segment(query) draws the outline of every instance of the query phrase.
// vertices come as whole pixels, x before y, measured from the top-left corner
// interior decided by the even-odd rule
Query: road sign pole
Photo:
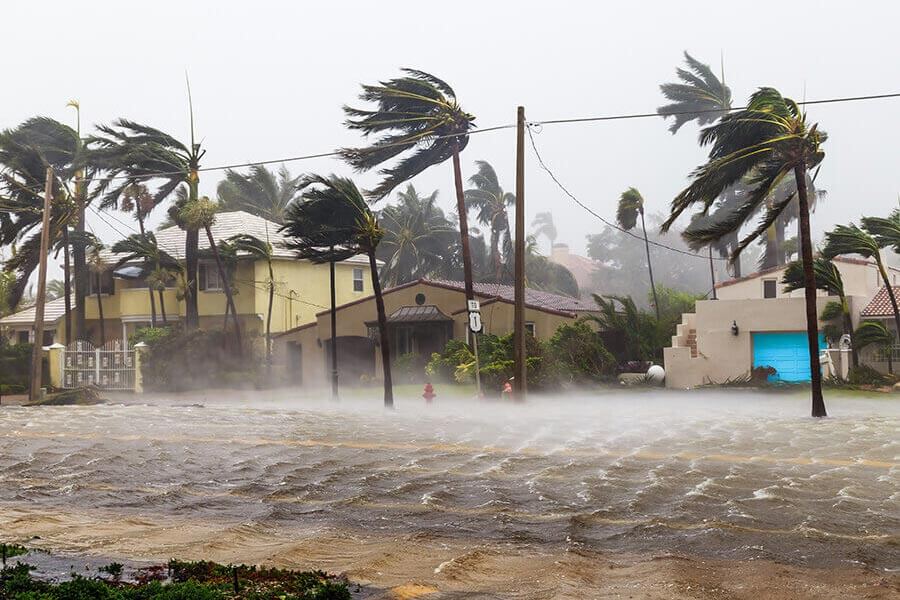
[[[472,343],[475,362],[476,397],[481,399],[482,395],[482,391],[480,375],[479,353],[478,344],[478,335],[483,328],[480,315],[480,306],[478,300],[467,299],[467,303],[468,329],[472,336]]]

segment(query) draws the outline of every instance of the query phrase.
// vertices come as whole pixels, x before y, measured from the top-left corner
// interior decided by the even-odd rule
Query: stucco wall
[[[741,300],[707,300],[697,302],[694,323],[696,329],[698,358],[691,358],[691,350],[687,347],[672,347],[664,349],[664,359],[667,387],[684,389],[711,383],[720,383],[746,375],[752,367],[752,332],[806,331],[805,298],[780,298],[775,299]],[[822,297],[817,299],[817,307],[820,312],[830,298]],[[740,332],[736,337],[732,332],[733,321],[737,323]]]
[[[777,281],[776,288],[776,298],[791,297],[804,297],[804,292],[800,290],[788,294],[784,293],[781,281],[784,273],[784,268],[764,272],[746,279],[727,282],[717,288],[717,297],[722,300],[763,299],[763,280],[773,279]],[[881,286],[881,279],[875,265],[837,260],[835,262],[841,275],[845,290],[847,295],[870,297],[874,295]],[[896,271],[890,270],[890,276],[896,281],[897,275]],[[825,292],[818,292],[818,296],[824,296]]]

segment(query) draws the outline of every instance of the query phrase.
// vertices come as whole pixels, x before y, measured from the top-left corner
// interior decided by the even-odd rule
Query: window
[[[26,330],[17,332],[17,344],[25,344],[29,343],[30,337],[30,332]]]
[[[199,286],[200,290],[209,291],[222,291],[223,287],[221,279],[216,265],[205,263],[201,263],[199,266]]]
[[[43,334],[43,341],[42,346],[49,346],[54,343],[55,331],[51,330],[46,330],[42,332]]]
[[[777,294],[777,280],[773,279],[767,279],[763,281],[763,297],[767,299],[776,298]]]
[[[363,274],[363,268],[354,268],[352,273],[353,281],[353,292],[364,292]]]
[[[102,273],[91,273],[88,279],[87,293],[90,295],[97,295],[98,285],[100,294],[112,295],[114,291],[113,275],[111,271],[105,271]]]
[[[536,331],[534,322],[526,322],[525,325],[525,329],[527,333],[533,337],[535,337],[535,333]]]

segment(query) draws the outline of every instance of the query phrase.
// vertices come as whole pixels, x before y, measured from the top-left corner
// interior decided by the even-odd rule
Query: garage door
[[[770,381],[794,382],[804,382],[810,380],[809,356],[807,337],[806,332],[768,332],[768,333],[752,333],[753,347],[753,367],[769,366],[776,369],[776,374],[769,377]],[[819,343],[820,351],[826,347],[823,333],[819,335]]]

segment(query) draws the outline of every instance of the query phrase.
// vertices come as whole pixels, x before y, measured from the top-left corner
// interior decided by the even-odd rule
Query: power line
[[[532,148],[540,166],[551,178],[560,189],[579,206],[593,216],[598,219],[609,227],[643,242],[674,252],[701,259],[708,261],[709,257],[669,246],[665,244],[644,238],[611,222],[583,203],[568,190],[560,181],[544,161],[536,145],[530,124],[527,130]],[[728,260],[720,257],[712,257],[713,260],[726,261]]]

